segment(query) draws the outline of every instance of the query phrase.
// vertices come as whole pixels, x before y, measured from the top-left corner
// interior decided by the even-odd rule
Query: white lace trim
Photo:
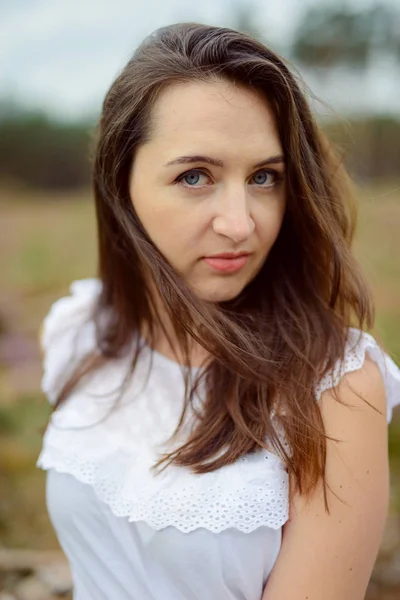
[[[400,404],[400,370],[393,361],[379,346],[373,337],[369,334],[350,327],[348,335],[345,352],[345,361],[338,361],[332,371],[325,375],[321,380],[315,391],[318,400],[323,392],[338,385],[344,374],[358,370],[363,366],[367,352],[373,361],[377,363],[383,378],[386,391],[387,411],[387,419],[390,423],[394,407]]]
[[[185,468],[168,467],[166,471],[151,480],[149,476],[133,457],[119,449],[100,460],[86,458],[48,446],[39,457],[38,466],[44,469],[53,469],[73,475],[80,481],[92,486],[98,498],[107,504],[117,517],[127,517],[130,522],[144,521],[156,530],[172,526],[186,533],[200,527],[216,533],[231,527],[247,533],[261,526],[278,529],[288,520],[288,474],[273,462],[277,457],[264,452],[254,460],[244,456],[236,464],[223,467],[217,472],[195,475]]]
[[[157,360],[157,352],[154,357],[152,376],[146,386],[142,386],[147,372],[149,354],[144,353],[139,360],[132,383],[125,391],[118,406],[104,421],[100,420],[114,404],[115,394],[104,394],[105,381],[115,390],[124,372],[124,360],[113,361],[78,388],[54,414],[44,437],[43,448],[36,465],[44,469],[53,469],[70,474],[80,481],[93,487],[98,498],[109,506],[115,515],[133,521],[144,521],[155,529],[173,526],[185,533],[201,527],[217,533],[231,526],[247,533],[262,525],[279,529],[288,519],[288,477],[283,460],[266,450],[249,455],[214,472],[196,475],[188,469],[171,465],[163,472],[155,476],[150,469],[165,448],[164,443],[173,432],[182,409],[183,385],[180,368],[170,361]],[[100,288],[98,280],[85,280],[74,283],[71,289],[72,295],[55,303],[46,319],[43,341],[45,351],[43,389],[53,402],[62,379],[69,370],[65,367],[71,357],[73,339],[73,364],[94,344],[94,325],[87,319]],[[361,368],[367,351],[379,365],[384,376],[388,399],[388,419],[394,405],[399,403],[400,371],[388,357],[382,353],[372,337],[364,333],[356,346],[359,331],[350,329],[345,361],[322,380],[316,390],[318,397],[327,389],[337,384],[344,373]]]

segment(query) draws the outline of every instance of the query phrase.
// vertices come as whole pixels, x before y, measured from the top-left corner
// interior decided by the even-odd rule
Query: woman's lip
[[[232,252],[225,252],[218,254],[212,255],[205,258],[218,258],[231,259],[235,259],[240,257],[249,255],[249,252],[243,251],[238,253]]]
[[[204,257],[204,261],[211,267],[216,270],[222,272],[227,272],[231,273],[239,270],[245,265],[249,256],[248,254],[244,254],[238,256],[234,258],[227,258],[222,256],[212,257]]]

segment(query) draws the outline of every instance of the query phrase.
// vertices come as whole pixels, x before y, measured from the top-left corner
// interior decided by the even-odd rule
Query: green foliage
[[[71,280],[92,274],[96,268],[96,248],[94,217],[94,206],[82,192],[76,196],[69,194],[63,197],[59,194],[49,193],[43,202],[43,195],[36,198],[32,195],[28,202],[13,200],[14,210],[9,210],[3,204],[3,218],[0,227],[0,254],[8,257],[0,271],[0,288],[5,289],[9,288],[11,293],[31,294],[34,299],[43,291],[65,289]],[[24,299],[24,315],[29,316],[28,297]],[[39,316],[44,308],[35,306]]]
[[[50,412],[50,408],[48,402],[40,392],[33,394],[24,394],[9,404],[0,404],[0,432],[6,436],[11,434],[26,450],[35,451],[39,451],[41,442],[42,429]],[[8,445],[5,436],[0,445]]]
[[[389,453],[392,463],[396,463],[398,466],[397,470],[400,474],[400,420],[398,419],[393,421],[389,428]]]
[[[4,406],[0,405],[0,435],[11,434],[15,433],[17,429],[16,421],[13,413],[8,406]]]
[[[400,316],[398,307],[391,307],[380,311],[377,316],[376,322],[378,331],[381,333],[382,337],[385,341],[385,345],[388,349],[394,361],[400,366]]]
[[[12,547],[54,548],[57,544],[46,512],[45,497],[44,473],[34,467],[40,451],[45,424],[50,413],[49,403],[40,392],[29,394],[22,394],[10,404],[2,405],[0,396],[0,534],[2,544]]]
[[[359,10],[353,7],[333,6],[322,5],[312,5],[305,13],[297,31],[296,38],[293,44],[292,51],[294,58],[312,67],[328,67],[337,64],[344,64],[362,68],[366,66],[373,52],[377,51],[400,59],[400,39],[398,33],[400,18],[400,12],[397,6],[387,4],[375,5]]]
[[[400,120],[388,115],[355,118],[345,121],[334,120],[324,123],[323,127],[329,138],[339,150],[347,167],[353,176],[360,181],[369,182],[378,179],[398,179],[400,160]]]
[[[68,124],[52,121],[40,114],[17,112],[11,114],[9,118],[0,120],[0,179],[20,181],[29,186],[44,189],[64,189],[79,188],[90,183],[90,170],[89,149],[93,126],[88,124]]]

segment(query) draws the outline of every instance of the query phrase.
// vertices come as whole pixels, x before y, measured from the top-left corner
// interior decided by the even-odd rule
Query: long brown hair
[[[190,384],[185,370],[185,406],[177,432],[200,381],[205,384],[205,395],[198,421],[188,440],[172,452],[163,456],[156,466],[165,468],[169,463],[190,467],[196,474],[212,471],[262,447],[281,454],[300,494],[310,493],[321,477],[325,486],[326,436],[315,392],[317,381],[343,356],[348,327],[371,328],[373,317],[371,295],[350,248],[356,218],[348,177],[316,124],[299,83],[281,57],[248,35],[224,28],[185,22],[161,28],[148,37],[140,46],[110,88],[104,102],[94,160],[93,179],[98,225],[100,295],[93,314],[97,330],[97,350],[86,357],[60,393],[56,407],[68,396],[82,376],[123,353],[136,339],[131,375],[141,350],[136,333],[147,323],[151,348],[158,314],[150,292],[148,273],[160,292],[189,367],[188,339],[195,338],[213,358]],[[137,217],[129,194],[128,180],[137,147],[151,137],[151,110],[160,92],[168,86],[183,82],[206,81],[218,77],[263,94],[274,110],[286,163],[287,208],[279,235],[261,271],[235,300],[213,304],[199,299],[153,244]],[[277,424],[283,429],[286,445],[277,433]]]

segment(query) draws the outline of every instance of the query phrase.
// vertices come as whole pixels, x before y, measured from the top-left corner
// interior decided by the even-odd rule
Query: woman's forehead
[[[172,155],[179,150],[182,154],[211,153],[227,150],[233,150],[232,145],[239,144],[244,149],[253,149],[252,154],[256,155],[268,153],[278,153],[282,151],[274,115],[266,98],[250,90],[223,81],[210,83],[197,82],[175,85],[168,88],[159,97],[153,109],[151,120],[151,132],[150,141],[163,147],[179,146],[172,151]]]

